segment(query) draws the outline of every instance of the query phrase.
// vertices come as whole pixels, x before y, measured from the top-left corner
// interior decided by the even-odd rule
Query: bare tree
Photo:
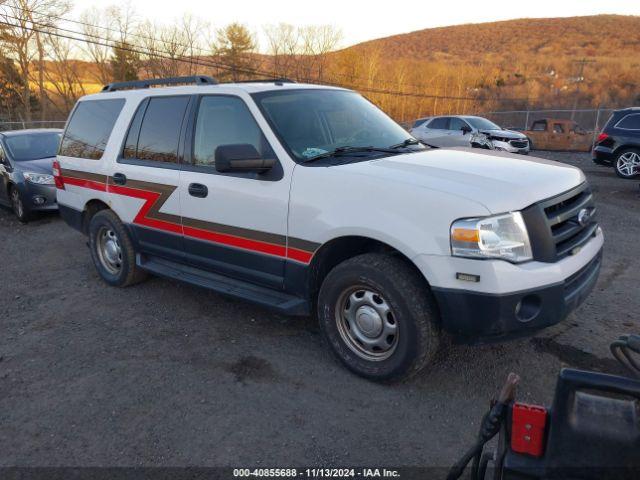
[[[51,30],[56,28],[61,16],[69,11],[71,5],[65,0],[6,0],[0,7],[0,18],[5,24],[1,34],[9,57],[16,61],[22,82],[21,95],[25,120],[30,121],[32,117],[32,94],[30,82],[35,79],[38,89],[42,119],[46,114],[46,108],[48,100],[45,85],[45,43],[44,36]],[[35,73],[33,67],[34,60],[36,62]]]
[[[69,40],[55,36],[49,36],[47,40],[50,61],[45,73],[47,81],[50,84],[61,101],[61,105],[52,104],[63,115],[67,115],[71,110],[78,99],[80,97],[86,93],[81,75],[86,63],[75,59],[79,53],[74,46]]]
[[[113,75],[111,63],[114,45],[128,45],[132,43],[131,37],[134,36],[134,32],[137,27],[138,16],[129,2],[119,5],[112,5],[102,9],[92,7],[82,12],[80,17],[83,34],[88,40],[98,40],[94,43],[88,42],[82,44],[83,51],[95,65],[94,77],[97,82],[103,84],[109,83],[113,79]]]
[[[294,67],[300,52],[300,32],[296,27],[290,24],[282,23],[275,25],[269,25],[264,28],[264,32],[267,40],[268,52],[271,55],[273,64],[272,69],[275,77],[288,77],[293,75],[294,71]]]

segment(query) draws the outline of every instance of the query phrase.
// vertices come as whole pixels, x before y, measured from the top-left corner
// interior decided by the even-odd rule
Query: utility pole
[[[571,116],[571,120],[574,120],[575,114],[577,107],[578,100],[580,89],[580,85],[584,80],[584,69],[586,64],[591,63],[595,63],[595,60],[589,60],[585,58],[580,59],[582,60],[575,60],[571,62],[579,65],[578,71],[578,75],[576,79],[576,88],[574,94],[574,102]]]

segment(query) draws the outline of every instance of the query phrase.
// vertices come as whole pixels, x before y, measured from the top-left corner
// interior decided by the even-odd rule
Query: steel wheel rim
[[[341,337],[350,350],[361,358],[370,361],[382,361],[388,359],[395,351],[398,345],[399,329],[397,318],[393,311],[382,295],[370,287],[362,286],[355,286],[344,290],[338,300],[335,313],[336,324]]]
[[[624,176],[632,176],[638,173],[636,169],[640,168],[640,155],[634,152],[626,152],[619,157],[616,166],[619,172]]]
[[[12,201],[14,210],[18,217],[22,217],[24,212],[24,210],[18,191],[14,189],[13,191],[12,189]]]
[[[122,270],[122,251],[119,239],[116,233],[111,229],[107,227],[101,227],[98,231],[96,239],[96,248],[99,259],[102,265],[110,274],[116,275]]]

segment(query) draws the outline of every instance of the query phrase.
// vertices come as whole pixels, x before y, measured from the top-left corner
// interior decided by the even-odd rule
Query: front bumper
[[[53,211],[58,209],[57,198],[57,191],[55,185],[41,185],[28,182],[23,182],[21,190],[24,205],[28,210],[33,212],[38,211]]]
[[[500,260],[480,260],[440,255],[420,255],[412,259],[429,283],[440,310],[442,327],[463,342],[470,343],[486,342],[524,335],[541,328],[560,322],[586,298],[598,278],[604,241],[603,231],[599,227],[593,236],[579,251],[556,262],[529,261],[518,265]],[[463,279],[457,278],[459,273],[468,275]]]
[[[526,141],[526,146],[514,146],[511,142],[507,142],[495,140],[492,140],[492,143],[496,149],[505,151],[510,153],[529,154],[530,148],[528,141]],[[518,141],[518,145],[524,145],[525,141]]]
[[[559,323],[584,301],[596,284],[600,270],[602,258],[601,250],[586,266],[560,283],[545,287],[506,294],[488,294],[462,290],[432,289],[440,309],[443,328],[454,336],[459,341],[470,343],[488,342],[525,335],[545,327]]]

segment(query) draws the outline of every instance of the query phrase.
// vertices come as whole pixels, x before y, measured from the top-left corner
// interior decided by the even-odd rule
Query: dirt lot
[[[498,345],[477,347],[455,346],[430,369],[409,384],[391,386],[377,385],[353,376],[337,364],[323,346],[314,320],[288,318],[193,287],[157,278],[123,291],[105,286],[95,272],[83,237],[52,215],[22,227],[6,210],[0,210],[0,249],[3,271],[0,311],[0,465],[47,466],[325,466],[339,465],[449,466],[473,439],[489,397],[511,369],[522,375],[521,399],[549,402],[559,367],[566,365],[610,371],[618,370],[606,347],[619,333],[640,331],[639,182],[618,180],[611,169],[593,166],[586,154],[542,154],[584,168],[596,193],[600,221],[606,235],[605,262],[596,290],[581,308],[566,321],[531,338]]]

